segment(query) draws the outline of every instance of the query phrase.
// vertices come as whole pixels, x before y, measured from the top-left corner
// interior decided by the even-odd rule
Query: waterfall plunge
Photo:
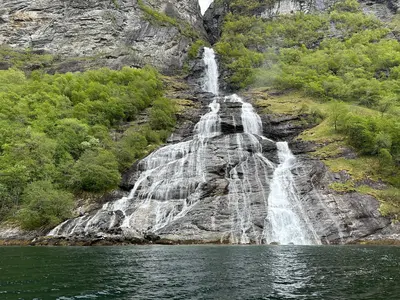
[[[290,150],[287,142],[276,142],[278,152],[279,164],[274,171],[272,181],[270,185],[271,189],[266,204],[268,208],[265,223],[264,239],[267,243],[290,244],[319,244],[318,238],[307,216],[303,211],[296,189],[293,176],[291,170],[296,159]],[[225,97],[225,101],[238,102],[242,103],[241,116],[244,132],[253,135],[262,136],[262,124],[260,116],[255,112],[253,106],[249,103],[244,102],[238,95],[234,94],[229,96]],[[218,68],[215,59],[215,55],[213,49],[205,48],[204,61],[207,67],[203,88],[218,95]],[[244,204],[242,213],[237,210],[237,214],[240,215],[240,228],[241,234],[239,240],[234,240],[235,243],[248,243],[249,239],[245,232],[249,229],[245,224],[250,224],[248,215],[249,211]],[[243,186],[238,186],[235,179],[239,177],[236,168],[231,170],[230,183],[230,196],[238,194],[238,190],[246,190]],[[274,165],[266,158],[263,160],[270,166]],[[255,147],[258,147],[259,142],[255,139]],[[239,139],[238,144],[241,149],[242,145]],[[216,100],[213,101],[215,106]],[[245,200],[241,202],[249,202]]]
[[[311,225],[307,223],[307,215],[303,212],[294,182],[294,179],[291,170],[295,162],[295,158],[289,148],[287,142],[277,142],[279,164],[275,170],[271,185],[271,190],[268,199],[267,225],[266,238],[267,243],[291,244],[290,243],[302,245],[318,243],[318,239]]]

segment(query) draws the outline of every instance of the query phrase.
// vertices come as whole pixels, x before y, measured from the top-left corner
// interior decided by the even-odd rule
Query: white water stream
[[[214,0],[199,0],[200,10],[201,8],[201,14],[204,15],[204,14],[211,4],[212,2],[213,4]]]
[[[214,94],[214,95],[218,95],[219,93],[219,82],[218,84],[219,77],[218,66],[215,57],[215,53],[213,49],[205,47],[204,50],[204,55],[203,60],[206,67],[205,73],[203,79],[203,84],[202,86],[203,90]]]
[[[275,242],[281,244],[288,244],[292,243],[301,245],[312,244],[316,243],[318,239],[312,228],[312,224],[307,224],[308,217],[302,208],[291,170],[295,163],[295,158],[290,150],[287,142],[277,142],[279,164],[275,170],[270,188],[271,190],[268,199],[267,226],[266,237],[267,244]]]
[[[219,98],[218,77],[218,69],[213,49],[205,48],[204,59],[206,70],[203,82],[203,90],[215,94],[214,100],[209,104],[209,112],[203,115],[195,127],[193,139],[164,147],[154,152],[139,163],[140,175],[129,195],[119,200],[107,203],[93,215],[87,215],[67,221],[52,230],[49,235],[60,235],[108,233],[116,228],[122,231],[122,235],[137,237],[147,232],[156,232],[185,217],[204,197],[204,187],[208,185],[212,179],[209,170],[214,167],[208,164],[215,161],[219,146],[222,149],[226,166],[225,179],[228,183],[228,206],[230,218],[228,225],[229,242],[245,244],[249,243],[310,244],[318,243],[318,239],[302,207],[301,202],[297,194],[293,176],[291,170],[295,163],[295,159],[286,142],[277,143],[279,162],[278,167],[262,155],[262,141],[274,142],[262,136],[262,125],[260,117],[254,110],[251,104],[245,102],[236,94]],[[236,121],[243,126],[242,132],[223,135],[221,131],[221,113],[225,119],[230,116],[220,110],[222,105],[241,108],[240,119]],[[208,211],[211,215],[210,219],[212,231],[217,227],[216,221],[221,222],[215,218],[212,211]],[[263,211],[255,211],[257,202],[263,207]]]

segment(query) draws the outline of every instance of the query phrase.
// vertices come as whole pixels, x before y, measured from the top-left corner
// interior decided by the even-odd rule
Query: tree
[[[17,217],[21,225],[25,229],[35,229],[41,227],[50,228],[58,224],[71,215],[71,210],[73,207],[73,195],[70,193],[63,190],[56,189],[50,181],[37,181],[28,185],[23,195],[23,206],[17,215]]]
[[[389,150],[385,148],[380,148],[382,149],[379,149],[378,157],[379,159],[380,171],[384,174],[389,174],[392,172],[393,168],[393,158]]]
[[[349,144],[353,146],[357,149],[363,154],[369,155],[374,154],[376,150],[376,146],[375,135],[370,129],[368,125],[368,120],[366,120],[361,117],[355,116],[351,116],[346,122],[346,132],[348,139]]]
[[[380,112],[382,117],[384,116],[384,113],[388,112],[394,104],[395,103],[395,99],[393,98],[389,99],[385,99],[379,102],[378,106],[377,107]]]
[[[68,119],[63,119],[56,123],[52,130],[52,134],[58,142],[58,147],[62,149],[61,151],[65,151],[72,155],[77,160],[83,152],[84,149],[82,148],[81,143],[87,140],[88,136],[89,126],[85,124],[79,120],[72,118],[66,118]]]
[[[334,127],[335,131],[337,131],[340,124],[344,119],[348,113],[349,111],[347,106],[345,103],[336,101],[332,101],[329,106],[329,118]]]
[[[72,168],[72,177],[70,180],[70,186],[76,190],[82,190],[90,192],[105,192],[113,189],[117,187],[121,179],[118,169],[118,163],[114,155],[109,151],[101,149],[89,150],[91,149],[85,151],[81,157]]]

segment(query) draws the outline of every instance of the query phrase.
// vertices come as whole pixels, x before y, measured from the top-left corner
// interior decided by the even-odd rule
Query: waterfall
[[[218,113],[220,109],[220,104],[214,98],[214,101],[209,105],[210,111],[208,113],[201,117],[200,121],[196,124],[195,128],[195,132],[196,132],[198,137],[203,138],[210,138],[214,136],[216,136],[220,134],[220,118]]]
[[[206,68],[203,80],[203,90],[207,92],[213,93],[214,95],[218,95],[219,91],[219,87],[218,78],[219,76],[217,63],[215,57],[215,53],[213,49],[205,47],[204,50],[204,58],[203,58]]]
[[[296,161],[286,142],[277,143],[263,136],[261,119],[251,105],[235,94],[219,98],[218,71],[214,50],[206,47],[204,51],[205,74],[203,80],[203,90],[214,94],[207,113],[202,116],[194,128],[193,138],[188,140],[162,147],[138,163],[139,174],[129,195],[118,200],[104,204],[101,209],[89,214],[64,222],[51,231],[48,235],[63,236],[142,237],[148,233],[159,235],[165,238],[207,241],[217,241],[244,244],[252,243],[309,244],[318,243],[317,237],[302,208],[291,171]],[[278,167],[263,154],[265,146],[269,149],[277,149],[279,158]]]
[[[201,15],[205,15],[204,14],[211,4],[212,2],[213,4],[214,0],[199,0],[199,4],[201,9]]]
[[[260,116],[256,113],[255,112],[253,106],[249,103],[243,101],[237,94],[234,94],[225,98],[229,100],[229,101],[238,102],[242,103],[241,113],[241,117],[245,133],[255,134],[261,136],[262,134],[262,122]]]
[[[298,195],[291,170],[295,163],[295,158],[290,150],[287,142],[277,142],[279,166],[275,169],[271,185],[271,190],[268,199],[268,210],[266,223],[267,223],[266,239],[267,243],[289,244],[290,243],[302,245],[318,243],[318,239],[312,227],[309,223],[307,215],[303,212]]]
[[[207,184],[205,159],[212,156],[211,150],[207,148],[208,140],[220,134],[219,115],[220,104],[215,100],[209,105],[210,111],[204,115],[196,125],[193,139],[188,141],[166,146],[154,152],[140,162],[138,167],[142,171],[129,195],[116,201],[107,203],[93,215],[87,215],[64,222],[52,230],[49,235],[54,236],[100,234],[107,236],[115,232],[121,232],[125,236],[139,237],[148,232],[155,232],[182,217],[198,202],[201,197],[203,186]],[[205,91],[218,95],[218,71],[213,50],[206,48],[204,58],[207,68],[204,84]]]

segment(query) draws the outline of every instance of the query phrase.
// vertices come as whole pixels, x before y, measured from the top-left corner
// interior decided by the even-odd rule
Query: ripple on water
[[[0,299],[57,299],[61,300],[80,299],[216,299],[304,299],[389,300],[400,299],[400,276],[398,270],[400,263],[400,248],[392,247],[340,247],[316,246],[312,247],[286,246],[178,246],[172,247],[164,246],[141,247],[45,248],[0,248],[0,264],[3,270],[0,274]]]

